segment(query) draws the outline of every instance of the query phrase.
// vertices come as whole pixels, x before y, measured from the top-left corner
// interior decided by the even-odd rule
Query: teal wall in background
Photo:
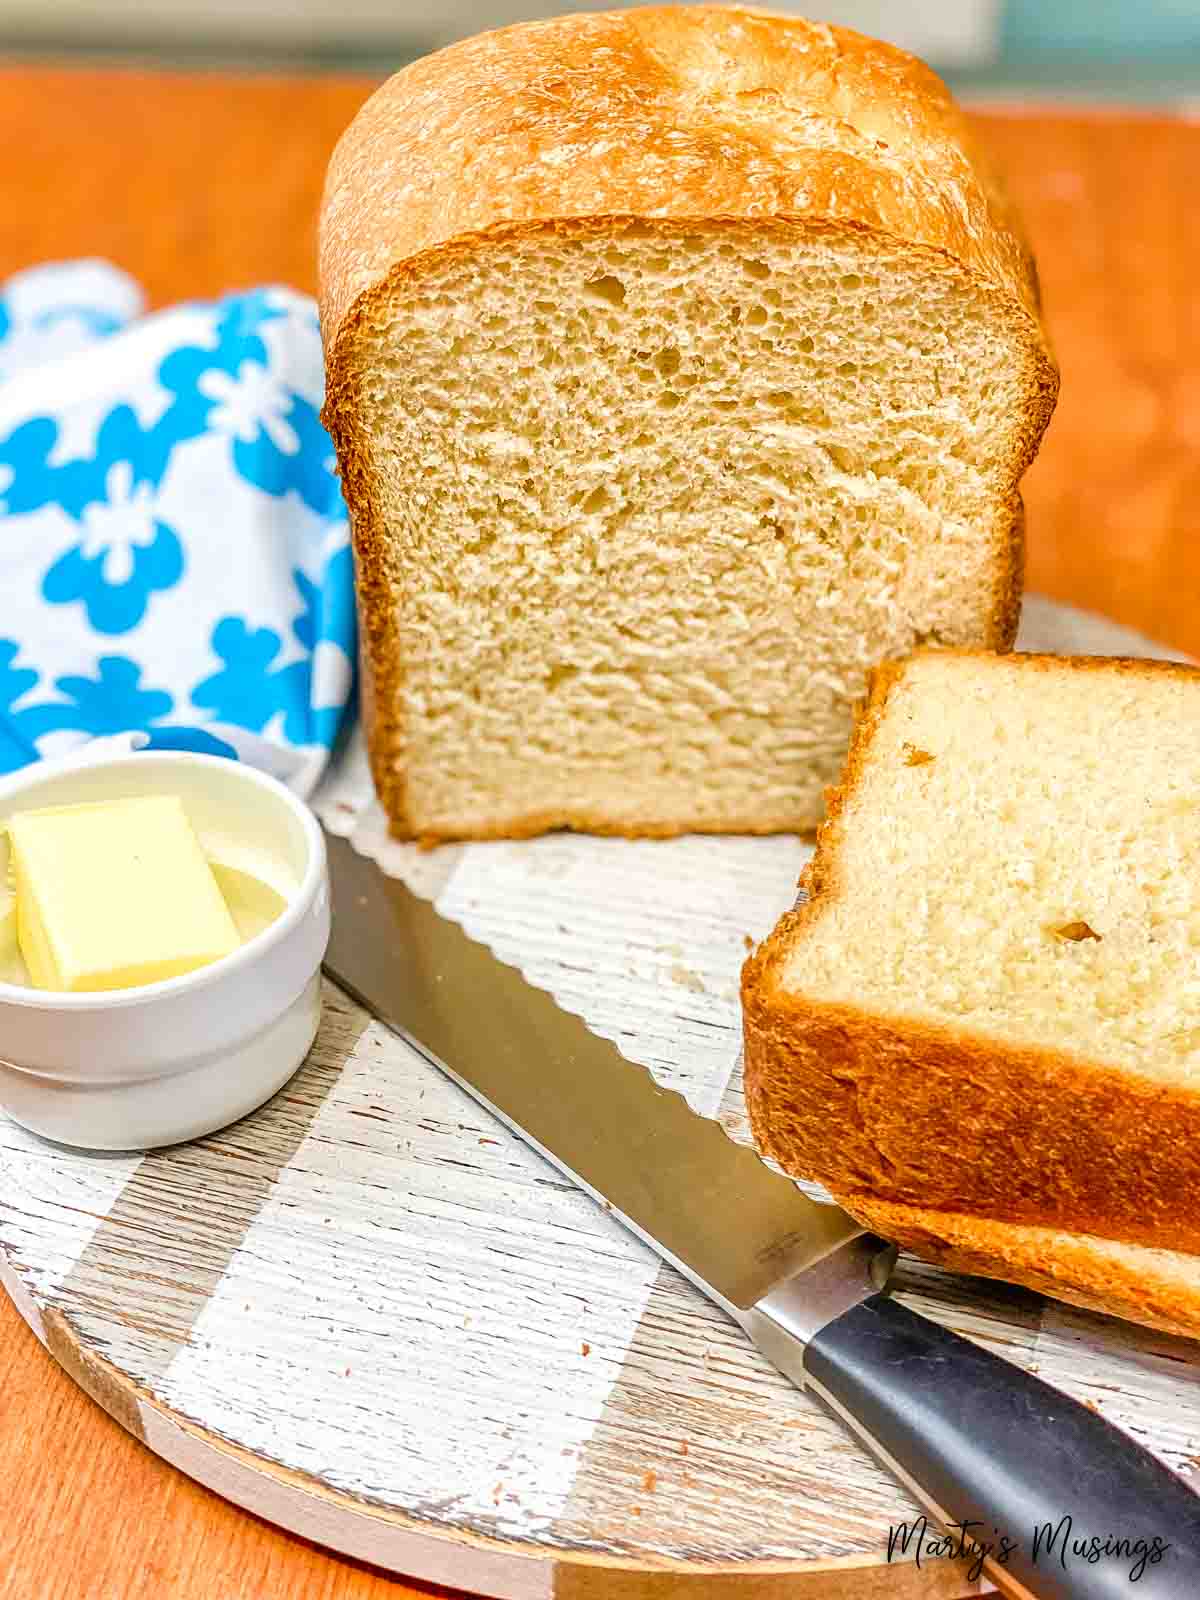
[[[1200,4],[1195,0],[1039,0],[1005,0],[1002,10],[1001,32],[1002,52],[1009,62],[1067,55],[1089,55],[1113,58],[1160,56],[1181,50],[1189,53],[1200,49]]]
[[[781,0],[791,10],[832,20],[890,40],[928,59],[960,93],[978,99],[1048,99],[1186,107],[1191,115],[1200,110],[1200,0]],[[551,7],[563,0],[533,0]]]

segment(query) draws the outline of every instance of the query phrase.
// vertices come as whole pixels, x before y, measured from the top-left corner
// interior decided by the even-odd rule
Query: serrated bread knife
[[[738,1322],[766,1358],[831,1409],[939,1523],[993,1548],[983,1568],[1002,1594],[1039,1600],[1194,1600],[1200,1597],[1200,1497],[1127,1436],[1082,1404],[886,1296],[894,1251],[838,1208],[813,1201],[650,1076],[460,928],[338,838],[328,837],[334,923],[326,970],[362,1004],[633,1230]],[[1070,1528],[1049,1546],[1035,1532],[1070,1516]]]

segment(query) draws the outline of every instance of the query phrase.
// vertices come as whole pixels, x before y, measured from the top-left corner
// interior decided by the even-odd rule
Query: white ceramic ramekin
[[[300,1066],[315,1036],[320,1010],[320,968],[330,933],[329,891],[323,835],[311,811],[278,781],[233,760],[184,752],[144,752],[73,764],[49,763],[29,767],[0,782],[0,826],[15,811],[49,805],[161,793],[179,795],[210,857],[264,879],[284,897],[285,907],[275,920],[231,954],[194,972],[140,987],[92,993],[57,993],[0,982],[0,1106],[25,1127],[56,1141],[91,1149],[135,1151],[201,1136],[250,1112],[277,1091]]]

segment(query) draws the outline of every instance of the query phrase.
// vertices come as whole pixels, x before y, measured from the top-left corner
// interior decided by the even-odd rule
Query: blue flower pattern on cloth
[[[202,749],[264,764],[306,792],[316,780],[353,703],[355,623],[348,527],[330,443],[319,419],[323,378],[318,326],[310,299],[270,287],[141,319],[137,287],[102,263],[79,263],[20,274],[0,294],[0,773],[103,733],[144,730],[152,747]]]
[[[228,616],[218,624],[213,633],[213,649],[223,663],[222,668],[196,687],[192,696],[198,705],[210,708],[220,720],[254,731],[262,731],[281,708],[276,682],[282,672],[270,670],[283,644],[280,635],[271,628],[250,630],[242,619]]]
[[[242,619],[232,615],[219,622],[212,636],[213,649],[224,665],[192,691],[193,703],[211,710],[220,721],[260,733],[275,719],[282,718],[283,735],[293,744],[330,744],[337,733],[341,705],[351,686],[349,663],[338,642],[353,625],[352,578],[349,546],[344,546],[330,559],[324,585],[315,584],[298,568],[292,576],[302,602],[302,611],[292,620],[291,633],[304,653],[283,666],[277,663],[284,641],[273,628],[249,629]],[[331,681],[319,682],[323,671]]]
[[[0,638],[0,771],[14,770],[37,758],[36,746],[24,735],[10,709],[38,682],[38,674],[34,670],[16,665],[18,647],[14,641]]]
[[[165,691],[141,685],[142,668],[128,658],[114,655],[100,658],[96,677],[67,674],[54,681],[61,698],[32,705],[17,714],[15,721],[18,728],[35,742],[49,732],[81,731],[93,737],[146,728],[172,710],[173,697]]]
[[[108,499],[85,506],[82,516],[84,536],[80,544],[71,548],[49,568],[41,589],[46,600],[55,604],[82,601],[92,627],[101,634],[118,634],[132,629],[142,620],[153,591],[170,588],[180,580],[184,569],[183,548],[173,529],[155,517],[152,485],[145,483],[134,486],[132,462],[119,462],[110,469],[107,481]]]
[[[49,455],[57,440],[57,427],[51,418],[37,417],[19,425],[0,441],[0,512],[13,515],[35,510],[47,502],[44,484],[57,475],[48,462]]]

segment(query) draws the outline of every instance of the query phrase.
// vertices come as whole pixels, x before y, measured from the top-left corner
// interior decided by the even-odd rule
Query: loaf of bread
[[[790,1172],[818,1179],[840,1196],[1078,1233],[1174,1251],[1200,1251],[1200,671],[1161,663],[927,650],[877,673],[806,881],[811,899],[787,916],[747,964],[743,977],[746,1100],[758,1146]]]
[[[524,835],[559,826],[635,835],[812,829],[843,756],[868,667],[923,642],[1008,648],[1016,623],[1021,563],[1020,480],[1052,411],[1058,381],[1039,315],[1034,267],[1008,207],[941,81],[911,56],[853,33],[753,9],[689,6],[574,15],[476,36],[408,66],[373,96],[338,145],[328,175],[319,246],[327,407],[353,530],[362,631],[364,713],[376,786],[396,834],[426,840]]]

